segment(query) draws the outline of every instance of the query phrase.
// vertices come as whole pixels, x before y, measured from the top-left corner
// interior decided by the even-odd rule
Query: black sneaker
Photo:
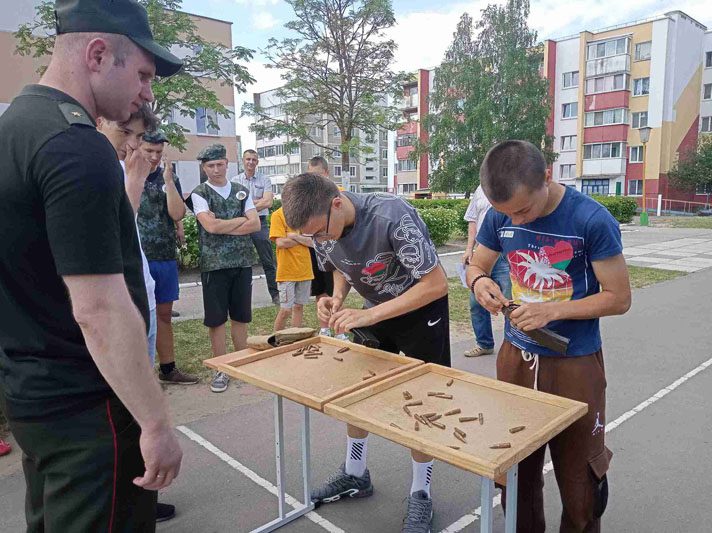
[[[369,470],[367,469],[362,477],[357,477],[349,475],[345,473],[345,466],[343,463],[338,471],[332,474],[324,485],[311,492],[311,501],[317,506],[323,503],[329,503],[337,501],[343,497],[354,498],[361,498],[373,495],[373,487],[370,478]]]
[[[403,522],[402,533],[430,533],[431,530],[430,525],[433,517],[432,500],[428,497],[426,492],[421,490],[411,494],[408,498],[407,514]]]
[[[175,506],[171,504],[167,504],[158,502],[156,509],[156,522],[163,522],[171,519],[175,517]]]

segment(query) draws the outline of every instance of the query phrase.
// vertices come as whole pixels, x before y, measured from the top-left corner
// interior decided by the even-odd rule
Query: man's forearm
[[[278,237],[275,241],[277,248],[287,249],[292,248],[299,245],[298,243],[292,239],[288,237]]]
[[[210,224],[210,229],[205,228],[209,233],[226,235],[231,234],[236,231],[247,221],[247,217],[237,217],[237,218],[222,220],[224,219],[214,219]]]
[[[629,306],[628,300],[622,298],[610,291],[604,290],[593,295],[581,299],[566,301],[545,303],[545,305],[551,305],[554,309],[554,316],[553,320],[585,320],[617,315],[625,313]]]
[[[274,202],[270,200],[266,200],[263,198],[254,201],[255,208],[258,212],[269,208],[273,203]]]
[[[400,316],[420,308],[446,295],[448,291],[447,279],[441,266],[437,266],[436,269],[425,276],[408,290],[399,296],[376,306],[370,310],[375,314],[377,322]]]
[[[125,189],[133,211],[135,215],[140,207],[140,200],[144,189],[145,179],[132,176],[127,174],[125,182]]]
[[[107,301],[106,305],[92,313],[92,317],[80,322],[81,329],[90,353],[100,372],[112,389],[138,422],[142,429],[151,431],[171,425],[167,403],[149,362],[145,324],[138,311],[126,291],[125,297]]]
[[[473,250],[476,240],[477,227],[475,222],[468,222],[468,236],[466,249],[469,253]]]
[[[180,220],[185,216],[186,210],[185,204],[173,181],[169,180],[165,181],[166,187],[166,197],[169,216],[176,222]]]
[[[289,237],[289,238],[297,243],[302,245],[306,247],[313,248],[313,239],[309,237],[305,237],[301,235],[296,235],[296,234]]]
[[[343,302],[348,294],[351,288],[350,284],[342,274],[338,271],[334,271],[333,274],[334,288],[333,293],[333,297],[341,299]]]

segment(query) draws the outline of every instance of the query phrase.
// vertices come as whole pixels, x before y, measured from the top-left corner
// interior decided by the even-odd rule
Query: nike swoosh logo
[[[439,323],[441,320],[441,318],[440,318],[435,321],[428,321],[428,326],[432,327]]]

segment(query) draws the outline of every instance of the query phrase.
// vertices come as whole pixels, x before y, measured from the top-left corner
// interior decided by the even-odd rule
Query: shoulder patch
[[[93,121],[84,110],[84,109],[77,105],[70,102],[63,102],[59,104],[59,108],[62,113],[69,124],[80,124],[92,127],[96,127]]]

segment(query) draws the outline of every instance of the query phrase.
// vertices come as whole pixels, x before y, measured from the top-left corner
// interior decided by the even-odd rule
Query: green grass
[[[681,216],[677,217],[666,217],[658,219],[655,219],[654,226],[662,226],[678,228],[697,229],[712,229],[712,217],[688,216]]]
[[[684,272],[665,270],[643,267],[634,266],[628,265],[631,287],[635,289],[646,287],[654,284],[673,279],[685,275]]]

